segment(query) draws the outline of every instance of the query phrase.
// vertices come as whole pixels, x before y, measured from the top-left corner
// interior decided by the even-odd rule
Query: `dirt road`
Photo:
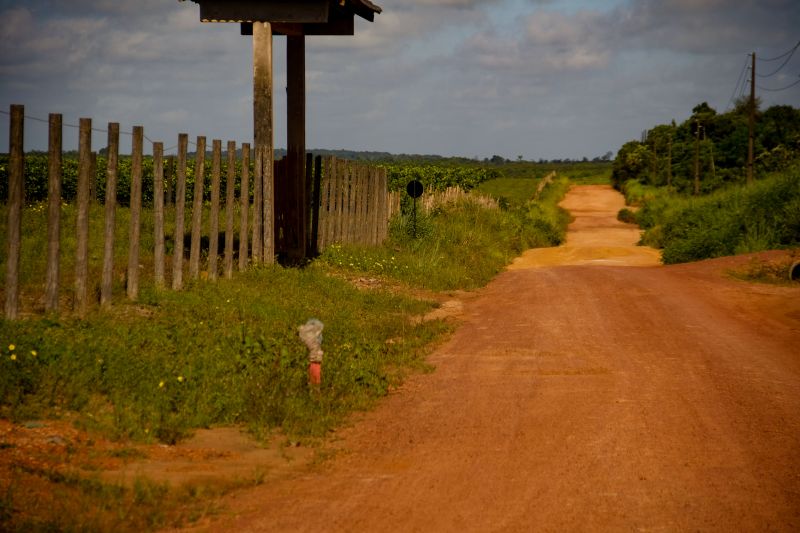
[[[727,259],[673,267],[655,266],[657,252],[634,246],[638,233],[614,220],[622,198],[606,187],[575,187],[563,203],[576,216],[565,248],[528,252],[465,305],[464,322],[452,339],[432,356],[436,372],[415,377],[350,428],[339,432],[341,454],[307,474],[235,495],[229,502],[232,512],[204,526],[213,531],[707,531],[800,530],[800,289],[737,282],[722,275],[725,268],[741,260]]]

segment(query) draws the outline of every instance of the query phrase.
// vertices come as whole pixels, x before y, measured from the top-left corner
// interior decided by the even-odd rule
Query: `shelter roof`
[[[238,22],[243,23],[262,22],[295,23],[326,23],[332,18],[340,18],[349,14],[355,14],[369,21],[374,21],[374,15],[382,12],[382,8],[368,0],[191,0],[200,5],[201,20],[205,22]],[[324,21],[320,17],[324,11]]]

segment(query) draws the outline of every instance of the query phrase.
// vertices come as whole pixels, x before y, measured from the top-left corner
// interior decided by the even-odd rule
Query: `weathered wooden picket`
[[[377,244],[386,238],[389,218],[399,211],[399,195],[387,192],[386,170],[334,158],[316,159],[314,166],[309,156],[307,183],[311,194],[310,254],[316,254],[333,242]],[[198,135],[196,143],[195,177],[188,262],[188,279],[201,278],[201,242],[205,234],[209,242],[205,272],[212,281],[220,272],[229,279],[234,271],[235,186],[236,182],[236,142],[227,142],[227,176],[224,202],[225,220],[221,270],[217,264],[220,254],[218,247],[221,201],[220,194],[222,142],[212,139],[211,160],[211,194],[207,230],[203,228],[206,138]],[[251,146],[245,142],[242,146],[242,171],[240,177],[238,270],[245,270],[249,264],[273,263],[289,237],[281,220],[276,220],[273,203],[275,183],[263,177],[284,172],[285,162],[273,162],[265,149],[255,149],[252,181],[250,174]],[[19,272],[21,249],[21,225],[24,203],[24,153],[23,146],[24,106],[12,104],[10,114],[8,206],[8,218],[6,242],[5,315],[7,319],[18,319],[20,304]],[[79,129],[75,276],[72,301],[73,312],[84,317],[92,304],[89,275],[89,205],[96,192],[92,168],[96,161],[91,150],[92,119],[81,118]],[[63,292],[60,287],[61,197],[62,175],[62,116],[51,113],[49,120],[47,263],[44,302],[44,312],[57,313]],[[98,293],[101,308],[111,305],[115,267],[113,254],[116,219],[120,128],[118,123],[109,123],[105,191],[103,260]],[[126,291],[128,300],[136,301],[139,294],[142,195],[143,127],[135,126],[132,131],[130,214]],[[185,250],[184,244],[188,134],[178,135],[177,158],[169,158],[167,167],[175,179],[175,232],[173,239],[175,250],[171,258],[172,290],[183,289]],[[172,196],[172,179],[165,179],[163,142],[153,142],[153,215],[154,219],[153,282],[158,289],[166,287],[167,263],[164,229],[164,185],[166,180],[168,197]],[[274,174],[264,170],[267,164],[274,164]],[[250,181],[253,185],[251,205]]]
[[[329,157],[321,159],[322,180],[315,179],[315,194],[318,190],[318,199],[312,207],[318,214],[316,221],[317,236],[316,241],[319,252],[332,243],[355,243],[369,245],[376,245],[384,241],[387,236],[389,220],[393,214],[399,212],[400,194],[387,194],[387,174],[385,168]],[[312,217],[312,233],[314,225]]]

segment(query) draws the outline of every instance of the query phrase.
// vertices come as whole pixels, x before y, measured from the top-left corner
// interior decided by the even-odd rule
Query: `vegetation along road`
[[[263,531],[405,531],[798,530],[800,523],[800,296],[797,288],[754,284],[732,279],[724,273],[747,259],[728,258],[676,266],[658,266],[655,250],[634,246],[639,231],[614,219],[624,200],[608,186],[577,186],[561,203],[575,215],[565,247],[527,252],[465,305],[463,326],[431,357],[437,372],[414,377],[375,410],[338,434],[336,457],[303,475],[233,495],[228,503],[233,512],[200,525],[210,530]]]

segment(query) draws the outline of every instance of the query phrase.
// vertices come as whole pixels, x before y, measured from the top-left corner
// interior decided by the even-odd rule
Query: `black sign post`
[[[417,238],[417,198],[423,194],[424,188],[421,182],[415,179],[411,181],[407,184],[406,190],[408,194],[413,200],[412,223],[413,238]]]

